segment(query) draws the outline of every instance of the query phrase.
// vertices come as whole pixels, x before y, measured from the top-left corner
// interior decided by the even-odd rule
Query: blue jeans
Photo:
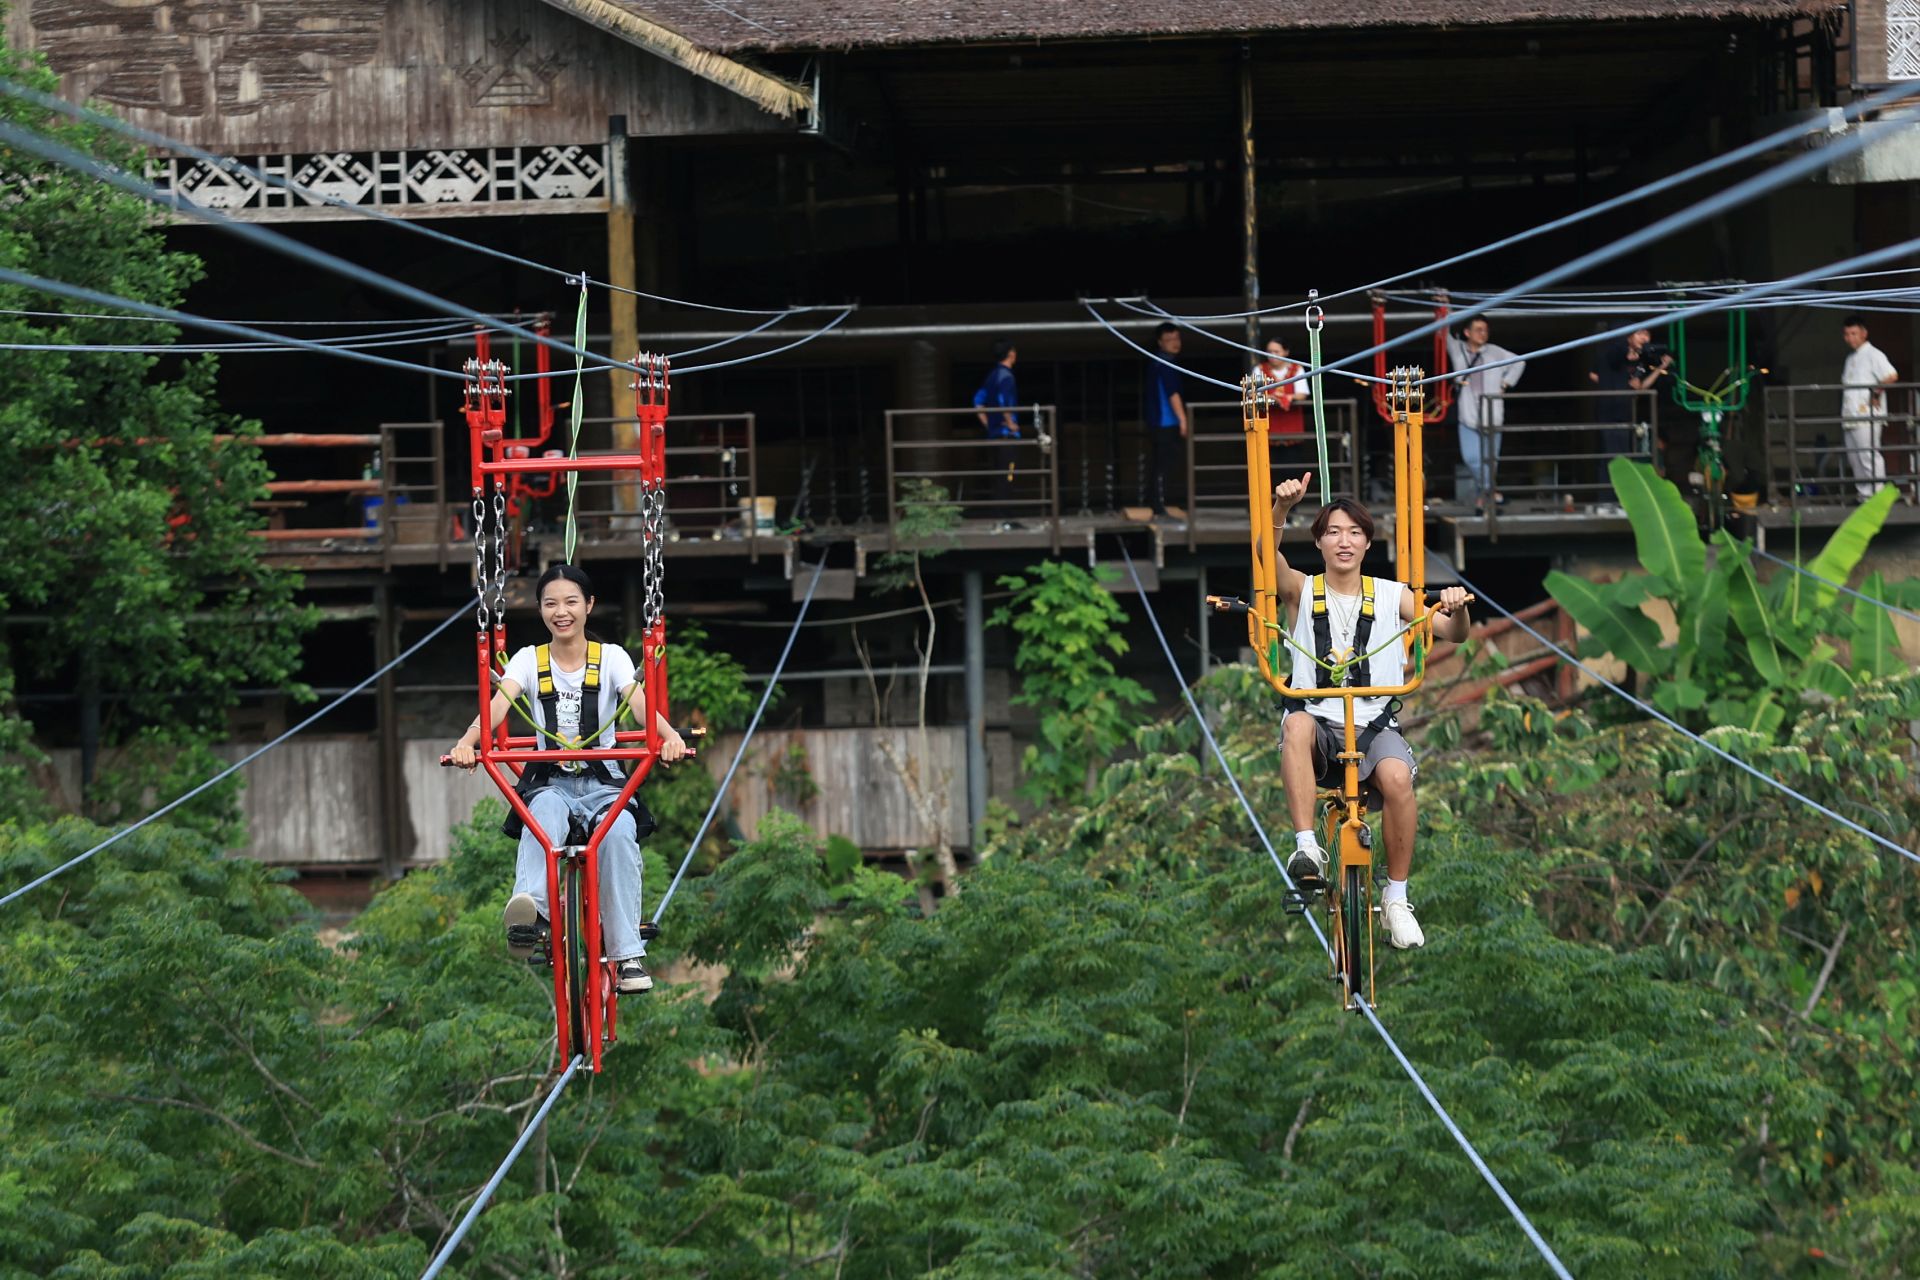
[[[621,812],[598,848],[603,945],[608,958],[619,961],[644,955],[646,948],[639,935],[642,904],[642,866],[633,813]],[[590,831],[600,816],[618,800],[619,789],[597,781],[588,773],[576,775],[556,774],[551,784],[535,793],[527,805],[543,831],[558,845],[565,841],[570,817],[578,817]],[[529,829],[519,836],[514,892],[531,895],[543,916],[551,919],[547,901],[546,857],[538,841]]]
[[[1495,487],[1495,476],[1500,455],[1501,433],[1497,426],[1488,427],[1484,432],[1463,422],[1458,427],[1462,471],[1458,487],[1458,496],[1461,501],[1470,501]],[[1483,441],[1487,447],[1484,458],[1482,447]]]

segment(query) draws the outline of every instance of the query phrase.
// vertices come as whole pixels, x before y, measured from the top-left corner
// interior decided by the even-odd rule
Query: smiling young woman
[[[548,744],[565,748],[613,745],[621,712],[633,709],[642,689],[633,660],[622,647],[595,640],[585,628],[595,603],[590,578],[581,568],[562,563],[551,566],[536,584],[540,615],[551,637],[547,646],[525,646],[513,654],[497,687],[490,714],[501,722],[529,688],[539,693],[523,706]],[[637,796],[609,830],[600,848],[600,900],[606,954],[617,966],[620,992],[646,992],[653,984],[642,963],[640,842],[654,829],[653,819]],[[543,830],[564,833],[572,819],[594,825],[618,799],[624,775],[618,761],[534,762],[523,774],[517,791]],[[539,945],[547,932],[546,858],[538,839],[511,816],[507,832],[519,838],[514,887],[504,917],[509,953],[524,960]],[[451,764],[474,770],[482,727],[476,718],[450,753]],[[685,741],[659,716],[660,760],[670,764],[686,755]]]

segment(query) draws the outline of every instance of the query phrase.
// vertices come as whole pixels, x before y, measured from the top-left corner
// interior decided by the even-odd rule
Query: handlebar
[[[680,735],[683,741],[703,737],[707,734],[707,728],[696,726],[677,727],[675,731]],[[444,753],[437,758],[440,767],[456,767],[450,753]],[[698,758],[698,750],[688,745],[683,758],[688,759]],[[670,763],[663,760],[661,763],[662,767],[670,767]]]

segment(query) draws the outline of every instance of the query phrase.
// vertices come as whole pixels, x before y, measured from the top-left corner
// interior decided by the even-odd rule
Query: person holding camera
[[[1497,501],[1501,501],[1493,486],[1500,452],[1500,428],[1504,421],[1504,393],[1516,386],[1525,371],[1525,362],[1501,363],[1515,359],[1514,353],[1489,341],[1489,324],[1484,317],[1472,317],[1457,333],[1449,332],[1446,339],[1450,367],[1459,387],[1456,396],[1461,465],[1457,478],[1458,499],[1482,505],[1490,492]]]
[[[1603,350],[1597,371],[1589,374],[1590,381],[1602,392],[1639,392],[1653,390],[1672,369],[1673,357],[1666,347],[1653,344],[1650,330],[1642,328],[1629,335],[1624,345],[1613,345]],[[1603,425],[1599,433],[1601,452],[1609,457],[1635,453],[1634,426],[1645,426],[1636,416],[1642,402],[1627,394],[1601,396],[1596,409],[1596,420]],[[1600,470],[1606,470],[1604,458]]]

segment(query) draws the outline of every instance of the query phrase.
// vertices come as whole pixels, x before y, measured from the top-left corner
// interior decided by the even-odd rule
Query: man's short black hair
[[[1171,322],[1164,322],[1157,327],[1155,333],[1156,339],[1162,338],[1170,334],[1178,333],[1178,326]]]
[[[1857,313],[1850,313],[1843,318],[1842,328],[1858,327],[1864,330],[1868,327],[1863,317]]]
[[[1011,339],[1003,338],[996,341],[993,345],[993,358],[996,363],[1004,361],[1008,354],[1015,350],[1016,345]]]

